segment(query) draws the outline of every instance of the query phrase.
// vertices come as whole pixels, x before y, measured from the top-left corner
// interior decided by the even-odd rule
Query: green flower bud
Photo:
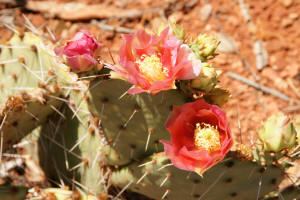
[[[267,119],[267,120],[264,124],[263,122],[263,127],[258,133],[258,135],[264,146],[264,150],[269,151],[278,152],[282,150],[287,148],[291,148],[295,145],[296,141],[296,131],[293,125],[293,124],[288,117],[281,113],[279,114],[273,115]]]
[[[214,36],[203,34],[201,34],[193,41],[190,44],[191,49],[192,49],[200,60],[204,62],[205,61],[211,57],[215,56],[215,52],[219,43],[218,39]]]
[[[297,142],[299,146],[300,143],[300,116],[298,116],[293,122],[293,124],[297,133]]]
[[[209,92],[214,89],[218,82],[218,75],[217,71],[213,68],[211,64],[206,63],[202,63],[202,68],[201,72],[198,77],[192,80],[191,83],[191,87],[197,89],[199,89],[206,92]]]

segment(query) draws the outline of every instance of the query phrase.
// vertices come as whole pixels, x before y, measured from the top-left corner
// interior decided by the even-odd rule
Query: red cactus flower
[[[107,66],[112,69],[111,76],[113,78],[117,78],[125,80],[134,85],[134,87],[128,90],[127,93],[134,94],[145,92],[155,94],[163,90],[175,88],[175,80],[185,80],[192,79],[198,76],[201,70],[201,61],[197,60],[191,49],[187,45],[182,44],[182,40],[177,39],[169,28],[165,28],[159,36],[147,34],[144,30],[138,31],[137,34],[127,34],[122,36],[124,43],[120,49],[120,55],[119,62],[120,66]]]
[[[165,152],[175,166],[183,170],[194,171],[201,175],[208,169],[221,161],[232,146],[232,139],[229,128],[229,125],[224,112],[217,106],[208,104],[203,99],[197,101],[185,104],[181,106],[174,106],[172,114],[168,120],[166,126],[171,135],[171,142],[163,140],[160,141],[164,144]]]
[[[97,63],[96,59],[94,57],[96,52],[102,44],[98,42],[97,41],[89,32],[85,30],[81,30],[80,32],[76,33],[74,37],[69,41],[67,43],[65,46],[58,48],[55,49],[55,53],[60,56],[61,55],[65,55],[68,63],[74,71],[87,71],[92,65],[96,65]]]

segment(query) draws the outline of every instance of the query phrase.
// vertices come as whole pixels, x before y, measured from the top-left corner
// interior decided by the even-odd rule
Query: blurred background
[[[0,0],[0,41],[4,41],[12,36],[14,27],[26,30],[33,28],[23,23],[28,19],[36,29],[46,31],[58,45],[71,38],[79,29],[86,29],[106,46],[102,49],[101,59],[111,63],[117,62],[119,48],[122,43],[121,34],[132,33],[144,28],[150,31],[156,31],[161,23],[165,23],[171,18],[184,28],[189,38],[194,38],[201,33],[215,34],[221,42],[217,51],[218,55],[212,62],[214,67],[222,71],[220,85],[230,90],[232,97],[224,106],[228,116],[235,139],[248,144],[253,140],[262,120],[279,111],[292,115],[300,115],[300,0],[180,0],[79,0],[75,1],[65,0]]]

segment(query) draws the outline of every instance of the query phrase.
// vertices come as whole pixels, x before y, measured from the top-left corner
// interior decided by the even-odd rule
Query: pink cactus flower
[[[97,41],[89,32],[85,30],[81,30],[80,32],[76,33],[74,37],[69,41],[67,43],[65,46],[58,48],[55,49],[55,53],[60,56],[65,55],[67,61],[71,68],[75,71],[85,71],[89,70],[91,66],[96,65],[97,65],[97,61],[94,57],[97,51],[102,44],[98,42]]]
[[[120,66],[107,66],[113,70],[111,73],[111,78],[116,78],[125,80],[134,85],[127,92],[131,94],[136,94],[144,92],[155,94],[164,90],[175,89],[175,80],[184,80],[193,79],[198,76],[201,70],[201,61],[197,60],[191,49],[187,45],[182,44],[182,40],[177,39],[173,34],[171,30],[168,27],[163,30],[159,36],[147,34],[143,29],[134,34],[126,34],[122,36],[124,42],[119,51],[119,62]]]
[[[232,146],[232,137],[230,132],[229,125],[224,112],[217,106],[208,104],[203,99],[197,101],[185,104],[181,106],[174,106],[172,115],[171,115],[166,124],[167,129],[171,135],[171,141],[161,140],[164,145],[165,152],[175,166],[181,169],[189,171],[194,171],[201,175],[209,168],[223,160],[226,154]]]

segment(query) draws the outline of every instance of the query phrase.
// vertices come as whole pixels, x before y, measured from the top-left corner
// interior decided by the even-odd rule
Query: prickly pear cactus
[[[163,153],[156,154],[140,162],[132,164],[123,168],[119,171],[112,173],[112,183],[121,187],[127,186],[133,191],[138,192],[155,199],[213,199],[243,199],[247,200],[261,198],[266,194],[276,189],[276,185],[282,180],[282,174],[281,170],[275,167],[269,167],[265,169],[261,166],[251,161],[241,161],[237,159],[233,151],[223,162],[209,170],[201,177],[195,173],[182,171],[172,165]]]
[[[89,106],[91,111],[101,119],[102,128],[108,142],[110,142],[110,146],[107,146],[104,150],[106,153],[106,162],[111,165],[124,165],[129,163],[133,160],[137,160],[146,155],[150,155],[155,152],[158,152],[162,150],[162,146],[159,142],[160,139],[168,137],[167,131],[164,127],[166,121],[171,112],[173,105],[181,105],[189,99],[177,90],[171,90],[166,92],[162,92],[154,96],[146,93],[132,96],[123,94],[129,89],[130,85],[121,80],[108,80],[94,87],[91,85],[90,94],[90,102]]]
[[[51,53],[46,47],[40,37],[35,36],[31,33],[24,33],[26,34],[22,37],[15,35],[3,46],[1,48],[0,61],[1,65],[0,70],[0,122],[4,140],[3,143],[5,148],[19,140],[40,123],[44,122],[49,115],[61,104],[55,97],[60,94],[57,86],[55,82],[55,77],[52,73],[52,70],[54,63]]]

